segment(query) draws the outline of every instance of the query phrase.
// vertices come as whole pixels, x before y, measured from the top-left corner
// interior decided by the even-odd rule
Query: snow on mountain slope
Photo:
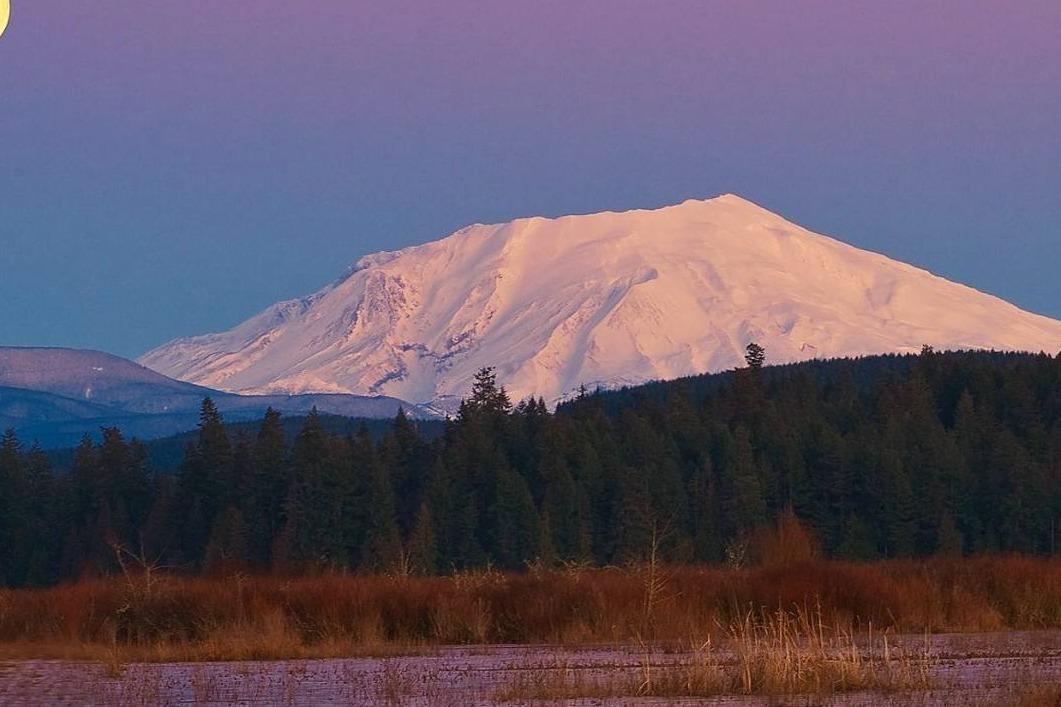
[[[154,371],[117,356],[97,351],[48,347],[0,347],[0,385],[43,392],[135,412],[168,412],[177,400],[189,399],[189,409],[196,410],[201,399],[213,392],[204,388],[168,378]]]
[[[33,410],[41,410],[42,422],[52,418],[45,414],[49,409],[63,410],[75,419],[82,419],[89,414],[93,417],[113,417],[119,413],[124,415],[189,413],[197,416],[203,397],[211,397],[222,413],[242,413],[258,417],[270,406],[285,414],[305,414],[314,407],[325,413],[355,417],[383,418],[392,417],[401,406],[415,417],[425,416],[426,412],[401,400],[382,396],[333,395],[300,395],[240,396],[172,379],[120,357],[97,351],[62,348],[0,346],[0,418],[8,411],[25,409],[26,420],[39,418]],[[34,406],[22,407],[24,401],[34,400]],[[47,395],[55,397],[45,406],[44,401]]]
[[[363,257],[343,278],[307,298],[279,303],[228,332],[176,340],[146,354],[139,362],[166,375],[208,386],[245,393],[337,392],[391,395],[408,401],[449,407],[469,390],[472,375],[482,366],[494,366],[515,400],[535,394],[553,402],[583,385],[609,387],[731,368],[742,363],[743,347],[753,339],[766,347],[770,362],[917,350],[927,343],[939,349],[984,348],[1057,352],[1061,347],[1061,323],[922,270],[805,230],[738,196],[726,195],[653,210],[517,220],[503,225],[473,225],[437,242]]]

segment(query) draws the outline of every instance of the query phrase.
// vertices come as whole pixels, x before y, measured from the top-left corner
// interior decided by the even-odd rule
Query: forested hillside
[[[120,564],[144,561],[185,572],[224,570],[299,572],[325,569],[435,573],[488,565],[515,570],[530,562],[616,564],[643,560],[653,551],[666,562],[755,562],[753,534],[789,508],[817,538],[826,555],[853,559],[1003,551],[1054,553],[1061,517],[1061,356],[931,352],[916,356],[890,356],[762,368],[754,355],[747,369],[621,391],[584,395],[551,413],[540,400],[513,405],[486,369],[442,435],[428,440],[401,414],[381,439],[367,432],[335,435],[313,414],[288,444],[279,415],[270,412],[255,433],[229,431],[211,401],[204,401],[199,435],[189,443],[177,475],[153,473],[144,446],[111,428],[98,446],[86,439],[64,473],[54,473],[43,451],[23,447],[11,432],[0,443],[0,577],[4,585],[36,585],[120,569]]]

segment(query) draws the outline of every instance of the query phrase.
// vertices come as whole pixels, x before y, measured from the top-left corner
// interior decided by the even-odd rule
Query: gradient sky
[[[0,46],[0,344],[78,346],[133,356],[174,337],[228,328],[277,300],[314,292],[363,254],[433,240],[469,223],[505,221],[515,217],[655,206],[735,191],[805,226],[1004,297],[1026,308],[1061,319],[1061,4],[1056,0],[939,2],[628,0],[373,2],[350,0],[13,0],[11,24]]]

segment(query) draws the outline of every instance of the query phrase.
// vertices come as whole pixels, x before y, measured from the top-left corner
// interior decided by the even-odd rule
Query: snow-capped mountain
[[[401,407],[412,417],[429,418],[433,413],[392,397],[320,394],[294,395],[238,395],[174,380],[120,357],[98,351],[58,348],[0,346],[0,430],[15,429],[25,441],[36,441],[46,448],[77,445],[83,435],[98,436],[101,427],[119,426],[126,435],[150,440],[196,428],[199,420],[199,409],[204,397],[210,397],[228,421],[258,420],[269,407],[288,415],[305,415],[314,407],[323,413],[349,417],[392,418]]]
[[[726,369],[741,364],[744,346],[752,340],[766,347],[770,363],[875,353],[917,351],[926,343],[939,349],[984,348],[1057,352],[1061,347],[1061,321],[1029,313],[997,298],[886,257],[810,232],[738,196],[727,195],[658,209],[549,218],[524,218],[500,225],[472,225],[433,243],[363,257],[341,279],[306,298],[278,303],[228,332],[176,340],[144,355],[141,364],[185,381],[242,393],[334,392],[387,395],[446,409],[467,392],[476,369],[493,365],[514,399],[535,395],[555,402],[583,385],[610,387]]]

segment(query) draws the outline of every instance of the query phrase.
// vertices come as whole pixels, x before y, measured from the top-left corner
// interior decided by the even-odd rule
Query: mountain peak
[[[677,206],[712,204],[723,205],[727,204],[739,206],[747,206],[761,209],[761,207],[747,199],[736,194],[726,192],[713,197],[709,197],[701,199],[691,198],[682,202]]]
[[[305,299],[270,309],[227,333],[178,340],[146,354],[140,362],[167,375],[236,392],[340,392],[387,395],[446,408],[466,393],[476,370],[492,365],[515,399],[533,395],[556,401],[583,385],[612,387],[741,366],[744,346],[754,340],[766,347],[770,362],[890,352],[915,352],[927,343],[939,349],[977,348],[1051,350],[1061,347],[1061,322],[1022,311],[1010,304],[921,270],[808,231],[740,196],[727,194],[654,209],[517,220],[502,224],[468,226],[441,240],[360,259],[345,277]]]

